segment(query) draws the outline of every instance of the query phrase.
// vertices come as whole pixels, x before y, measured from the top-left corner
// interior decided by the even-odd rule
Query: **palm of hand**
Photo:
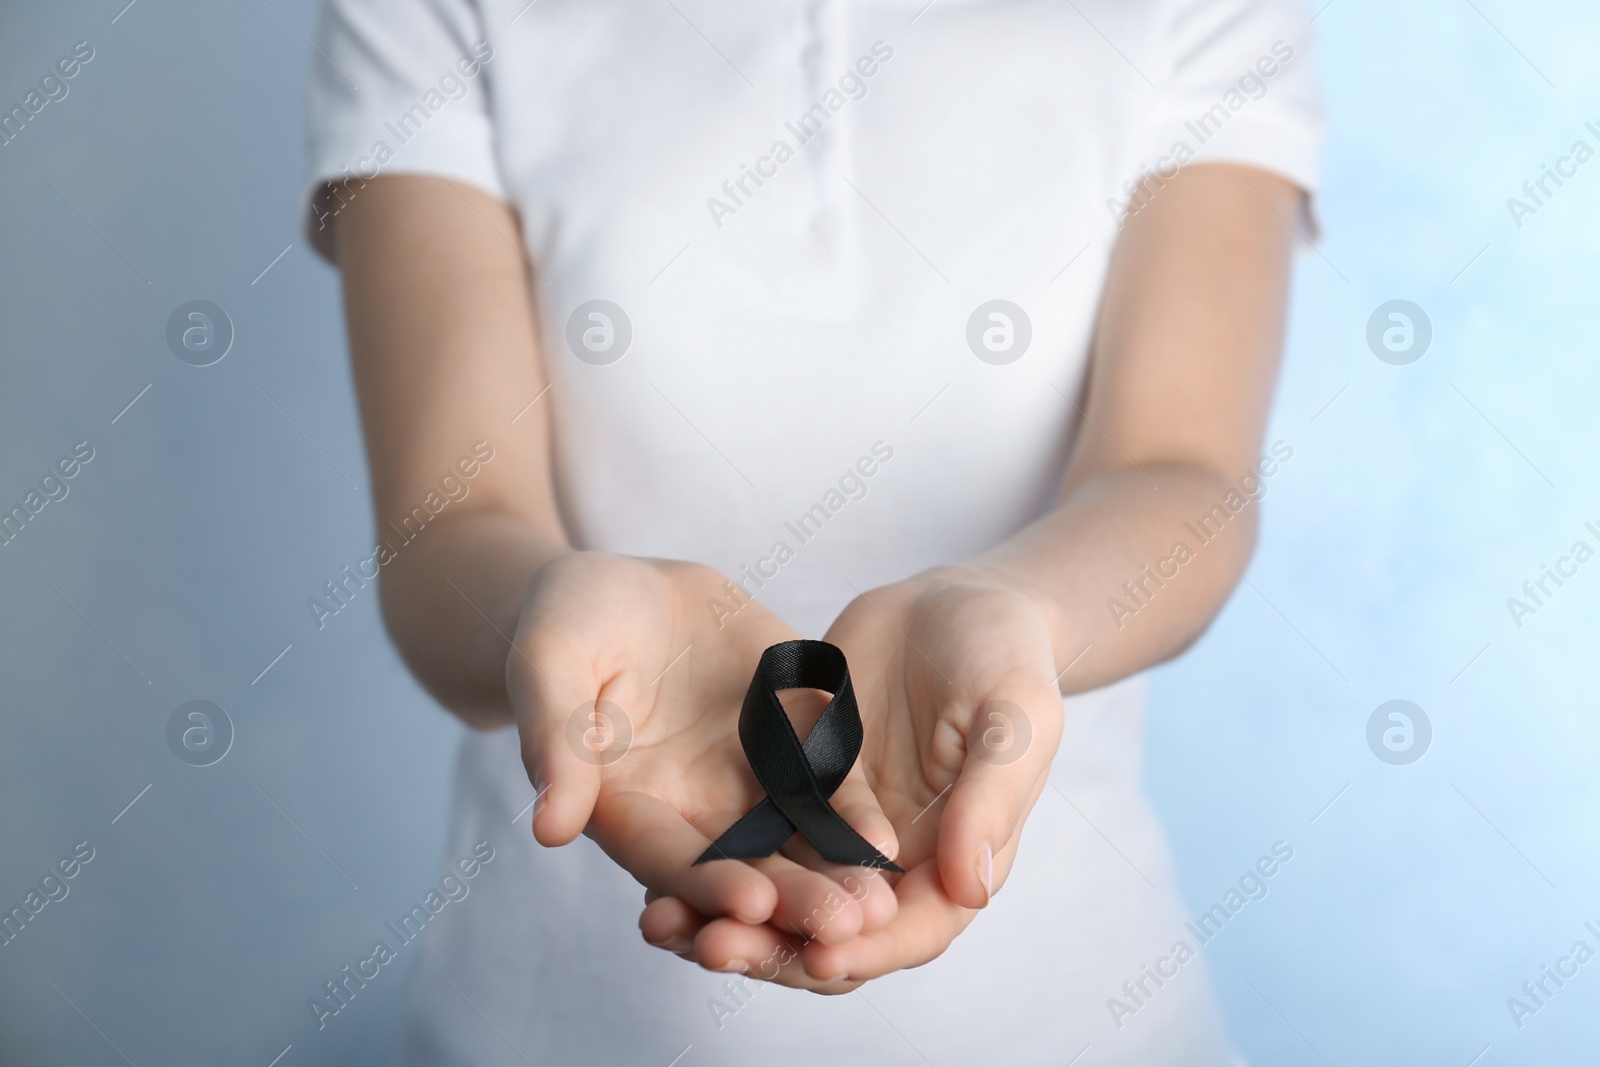
[[[1061,727],[1048,621],[1030,597],[979,572],[945,570],[867,593],[848,606],[826,635],[847,654],[867,736],[858,764],[898,839],[898,861],[908,872],[894,883],[896,907],[884,922],[848,940],[794,938],[783,930],[677,914],[676,936],[693,935],[693,957],[716,970],[753,958],[771,959],[787,943],[798,958],[777,975],[777,981],[837,993],[883,973],[926,962],[941,953],[1005,880],[1027,812],[1043,787]]]
[[[734,915],[747,922],[796,925],[836,883],[785,858],[693,865],[707,843],[764,797],[738,741],[737,723],[742,700],[763,649],[796,634],[758,603],[746,603],[733,620],[719,619],[707,604],[726,598],[725,578],[697,565],[583,553],[567,557],[542,573],[533,585],[508,665],[508,682],[518,714],[525,763],[541,794],[533,830],[544,845],[564,844],[583,831],[653,894],[675,896],[706,915]],[[840,791],[859,830],[865,824],[881,838],[887,830],[859,769]],[[840,923],[835,936],[852,935],[862,924],[858,907]]]

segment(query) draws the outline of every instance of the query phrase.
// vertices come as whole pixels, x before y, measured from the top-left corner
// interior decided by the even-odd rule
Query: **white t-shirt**
[[[568,527],[584,548],[703,561],[723,569],[807,636],[819,636],[854,592],[982,552],[1049,508],[1064,471],[1093,320],[1120,219],[1160,193],[1157,176],[1209,159],[1255,164],[1314,190],[1321,115],[1307,16],[1300,0],[752,0],[329,0],[313,65],[310,122],[313,241],[375,174],[429,173],[476,185],[514,204],[522,219],[542,327],[559,490]],[[1142,688],[1137,680],[1067,701],[1067,736],[1005,891],[940,960],[837,999],[766,987],[730,1018],[724,981],[643,944],[636,931],[639,889],[585,840],[555,853],[537,850],[521,826],[466,903],[428,930],[411,993],[400,1063],[639,1063],[730,1064],[993,1062],[1102,1064],[1233,1063],[1199,958],[1164,985],[1122,986],[1171,950],[1184,928],[1164,843],[1139,789]],[[510,730],[464,740],[452,817],[451,856],[488,834],[498,841],[531,795]],[[508,421],[531,398],[506,397]]]

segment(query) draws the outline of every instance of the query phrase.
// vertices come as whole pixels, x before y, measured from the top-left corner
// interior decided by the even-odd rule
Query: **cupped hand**
[[[791,934],[817,929],[817,914],[830,916],[817,939],[826,943],[847,940],[892,915],[896,900],[886,891],[859,900],[846,893],[825,864],[802,865],[782,854],[755,861],[716,860],[694,865],[709,843],[764,797],[741,748],[736,726],[743,699],[764,648],[796,636],[789,627],[711,568],[696,564],[585,552],[564,555],[545,565],[530,584],[506,669],[525,766],[538,794],[532,829],[541,845],[562,846],[584,832],[654,896],[671,897],[702,916],[724,916]],[[867,839],[892,856],[895,837],[858,764],[834,796],[834,806]],[[819,716],[827,699],[800,692],[787,702],[798,728]],[[656,942],[669,949],[684,949],[669,935]]]
[[[697,913],[688,901],[665,899],[650,903],[640,923],[655,935],[689,943],[692,957],[711,969],[760,960],[755,976],[821,992],[844,992],[871,978],[936,959],[1003,885],[1014,860],[1025,819],[1044,787],[1061,735],[1061,706],[1053,651],[1056,622],[1049,601],[1025,584],[986,567],[942,568],[863,594],[847,607],[826,635],[847,654],[866,731],[859,764],[897,836],[904,876],[884,875],[894,886],[898,907],[888,922],[847,939],[799,936],[779,926]]]

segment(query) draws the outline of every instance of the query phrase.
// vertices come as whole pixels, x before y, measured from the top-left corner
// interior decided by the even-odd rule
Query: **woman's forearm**
[[[336,252],[342,274],[353,367],[366,438],[379,535],[392,550],[381,558],[380,584],[385,622],[401,654],[422,684],[449,709],[474,726],[489,727],[510,722],[505,667],[528,582],[544,562],[567,549],[551,473],[548,386],[540,356],[531,264],[524,257],[518,220],[508,205],[474,186],[422,175],[400,174],[369,180],[337,219]]]
[[[1261,490],[1283,455],[1259,455],[1283,333],[1293,230],[1287,221],[1302,210],[1302,194],[1290,182],[1227,163],[1190,166],[1127,223],[1113,256],[1102,303],[1074,458],[1057,508],[979,559],[1027,584],[1052,619],[1062,688],[1070,693],[1104,685],[1177,654],[1201,634],[1238,583],[1254,546]]]
[[[406,544],[382,570],[381,591],[383,614],[389,633],[412,672],[437,700],[473,727],[488,729],[512,722],[506,683],[506,668],[528,584],[543,563],[570,550],[517,516],[488,508],[442,515],[415,540]]]

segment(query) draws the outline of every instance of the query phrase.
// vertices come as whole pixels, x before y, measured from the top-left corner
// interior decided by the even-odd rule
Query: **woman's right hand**
[[[881,878],[862,899],[841,891],[841,882],[856,869],[832,870],[794,838],[781,854],[754,861],[720,860],[693,865],[711,842],[765,796],[740,745],[737,724],[742,702],[764,648],[798,635],[713,568],[690,563],[581,552],[561,555],[544,565],[530,582],[506,670],[525,765],[539,795],[533,819],[534,836],[545,846],[562,846],[584,832],[646,888],[650,897],[675,897],[701,915],[776,925],[835,945],[889,921],[897,904]],[[831,801],[860,834],[892,858],[897,850],[895,835],[857,764]],[[802,737],[825,706],[826,696],[791,690],[783,700]],[[674,939],[654,943],[685,954],[690,946]]]

